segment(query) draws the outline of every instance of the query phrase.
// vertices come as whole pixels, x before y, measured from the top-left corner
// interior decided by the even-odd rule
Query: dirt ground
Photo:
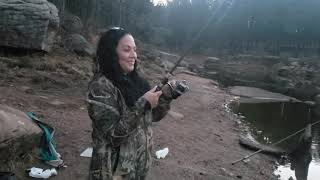
[[[272,174],[274,167],[275,159],[265,155],[259,154],[251,158],[249,162],[241,162],[235,165],[230,163],[252,153],[238,145],[238,135],[241,130],[237,125],[235,116],[226,110],[225,104],[233,97],[218,87],[215,81],[187,74],[178,74],[174,78],[187,80],[190,86],[190,91],[181,98],[173,102],[169,114],[162,120],[154,124],[154,151],[167,147],[169,148],[169,155],[164,159],[158,160],[154,157],[153,166],[148,179],[155,180],[182,180],[197,179],[219,180],[230,179],[263,180],[276,179]],[[73,71],[66,74],[54,71],[46,72],[36,70],[32,71],[25,68],[6,70],[0,69],[0,103],[8,105],[26,112],[31,110],[42,120],[53,126],[57,130],[54,137],[57,145],[57,150],[61,155],[67,167],[58,169],[58,175],[50,179],[55,180],[83,180],[88,179],[88,171],[90,162],[89,158],[80,157],[81,152],[91,146],[91,122],[88,116],[85,103],[86,82],[89,80],[88,75],[79,73],[80,68],[75,65],[80,63],[84,66],[90,66],[90,60],[86,59],[71,60]],[[34,166],[48,167],[38,162]],[[19,71],[18,75],[11,71]],[[29,179],[26,175],[23,179]],[[11,76],[5,75],[11,73]]]

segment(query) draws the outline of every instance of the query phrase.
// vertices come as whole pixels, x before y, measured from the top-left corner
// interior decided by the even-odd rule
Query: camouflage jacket
[[[89,85],[87,95],[88,112],[92,121],[93,133],[92,131],[93,147],[93,153],[90,170],[90,178],[93,180],[107,180],[112,179],[112,176],[121,176],[125,179],[140,179],[139,177],[145,176],[151,164],[152,132],[151,125],[152,121],[157,121],[161,120],[170,108],[170,100],[161,96],[159,99],[159,104],[155,109],[146,108],[147,100],[142,97],[138,99],[133,107],[127,107],[124,99],[119,89],[113,85],[111,81],[102,75],[97,75]]]

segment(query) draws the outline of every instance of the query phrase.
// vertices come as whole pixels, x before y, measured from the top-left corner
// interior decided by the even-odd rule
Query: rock
[[[197,73],[202,72],[204,68],[203,67],[203,66],[199,64],[195,64],[191,63],[189,64],[188,65],[188,69],[193,72]]]
[[[50,101],[49,104],[56,106],[60,106],[66,104],[64,102],[57,100],[52,100],[54,101]]]
[[[318,92],[317,87],[320,81],[317,75],[319,72],[318,68],[319,64],[308,60],[300,59],[300,61],[294,61],[289,63],[283,62],[278,63],[273,65],[271,69],[271,72],[269,77],[272,81],[277,89],[281,89],[284,91],[286,91],[293,96],[303,99],[311,99]]]
[[[80,18],[79,17],[68,13],[67,15],[66,13],[62,21],[62,27],[65,32],[65,33],[70,34],[79,34],[81,33],[83,28],[83,24]]]
[[[64,45],[67,50],[72,51],[78,54],[79,55],[84,56],[88,56],[93,57],[95,54],[95,50],[93,47],[82,35],[78,34],[73,34],[69,35],[65,38]]]
[[[34,94],[34,90],[30,87],[26,86],[21,86],[20,89],[24,92],[28,94]]]
[[[319,94],[315,96],[314,100],[316,104],[315,108],[314,109],[314,114],[318,117],[320,117],[320,94]]]
[[[256,102],[254,103],[263,102],[300,102],[300,101],[292,97],[286,96],[282,94],[278,93],[271,92],[263,89],[251,87],[239,86],[232,86],[234,87],[230,87],[229,90],[230,94],[242,97],[241,102]]]
[[[159,51],[161,58],[164,59],[171,61],[178,60],[176,59],[180,57],[176,54],[173,54],[161,51]]]
[[[159,61],[159,58],[161,63],[163,62],[165,64],[159,64],[162,66],[166,69],[167,67],[170,70],[174,65],[175,67],[175,65],[180,57],[179,55],[175,54],[171,54],[166,52],[160,51],[159,52],[159,57],[157,61]],[[182,60],[179,64],[178,66],[183,67],[188,67],[188,63],[186,61]]]
[[[305,104],[310,107],[313,107],[317,104],[313,101],[304,101]]]
[[[221,171],[224,176],[234,177],[233,176],[235,175],[224,168],[220,168]]]
[[[11,161],[16,161],[15,157],[32,151],[36,147],[38,147],[42,133],[41,129],[30,119],[28,118],[26,114],[18,110],[5,105],[0,105],[0,162],[1,166],[0,167],[0,171],[7,171],[10,166]]]
[[[186,74],[190,75],[197,76],[197,73],[195,73],[186,69],[182,67],[178,67],[175,73],[176,74]]]
[[[295,59],[293,58],[287,59],[276,57],[241,55],[235,56],[228,56],[223,59],[207,58],[202,69],[197,70],[205,77],[217,80],[225,86],[232,86],[236,85],[243,86],[249,86],[256,87],[288,95],[303,100],[311,100],[315,95],[320,93],[320,64],[317,58],[303,58]]]
[[[175,64],[169,61],[165,60],[164,59],[161,63],[161,66],[166,70],[164,71],[168,71],[171,70],[174,66]]]
[[[0,6],[0,46],[19,48],[38,50],[50,51],[51,46],[54,40],[55,35],[58,30],[59,24],[58,10],[54,5],[46,0],[2,0]]]
[[[184,118],[183,114],[176,112],[170,110],[168,113],[169,115],[175,119],[183,119]]]
[[[217,79],[218,75],[219,75],[219,73],[215,71],[206,71],[206,76],[209,78],[213,79]]]
[[[217,57],[208,57],[207,60],[210,61],[219,61],[221,60]]]
[[[242,179],[242,176],[240,175],[235,176],[239,179]]]
[[[317,105],[320,105],[320,94],[319,94],[315,96],[314,100]]]

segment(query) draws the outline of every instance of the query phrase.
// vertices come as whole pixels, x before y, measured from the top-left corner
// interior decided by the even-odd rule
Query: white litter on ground
[[[164,159],[167,155],[169,152],[169,150],[167,146],[166,148],[165,148],[161,150],[156,151],[156,155],[157,159],[161,159],[160,158]]]
[[[79,155],[82,157],[87,157],[91,158],[92,157],[92,153],[93,149],[94,148],[90,147],[88,148],[83,152]]]
[[[56,175],[58,174],[55,168],[45,170],[44,172],[43,169],[39,168],[32,167],[30,170],[29,175],[31,177],[37,178],[46,179],[52,176],[52,175]]]

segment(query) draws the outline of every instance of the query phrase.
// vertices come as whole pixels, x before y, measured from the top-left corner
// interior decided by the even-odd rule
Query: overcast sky
[[[159,4],[157,3],[161,1],[166,4],[167,2],[167,0],[153,0],[153,4],[155,5]]]

